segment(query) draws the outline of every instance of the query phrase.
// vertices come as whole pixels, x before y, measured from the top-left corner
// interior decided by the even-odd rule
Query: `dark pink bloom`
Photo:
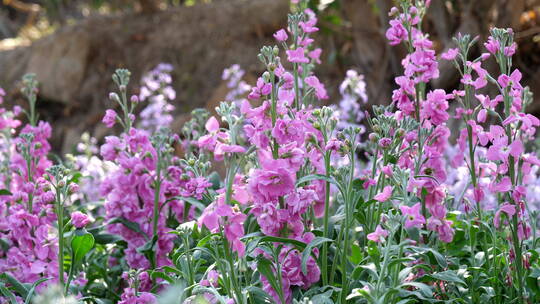
[[[390,45],[395,45],[399,44],[403,40],[407,39],[407,31],[400,20],[399,20],[393,19],[395,20],[390,20],[390,27],[386,32],[386,38],[390,41]]]
[[[108,128],[112,128],[116,122],[117,115],[115,111],[111,109],[107,109],[105,115],[102,120],[102,121],[106,126]]]
[[[448,103],[448,99],[450,99],[454,96],[451,94],[447,94],[444,90],[440,89],[436,89],[436,90],[429,92],[425,101],[422,103],[421,116],[424,119],[429,119],[434,125],[438,125],[448,121],[449,115],[447,111],[449,107]]]
[[[86,226],[90,221],[90,220],[87,215],[83,214],[82,212],[76,211],[71,214],[71,221],[74,227],[75,226],[77,228],[82,228]]]
[[[495,55],[498,51],[500,48],[500,42],[493,37],[491,35],[488,39],[488,40],[484,45],[486,48],[490,53]]]

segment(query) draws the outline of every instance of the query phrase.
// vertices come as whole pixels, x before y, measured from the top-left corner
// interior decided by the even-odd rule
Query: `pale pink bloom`
[[[328,99],[327,91],[326,90],[324,86],[319,80],[316,76],[310,76],[305,78],[305,83],[307,84],[314,89],[315,89],[315,95],[320,99]]]
[[[477,118],[478,122],[483,123],[486,121],[487,114],[487,110],[485,109],[481,109],[478,113]]]
[[[274,33],[273,36],[277,41],[282,42],[287,40],[288,38],[288,36],[285,30],[283,29],[281,29]]]
[[[500,220],[501,212],[504,212],[509,217],[513,216],[516,212],[516,208],[515,206],[508,203],[504,203],[495,214],[494,219],[494,224],[496,228],[499,228],[500,224]]]
[[[441,58],[445,60],[454,60],[458,54],[459,52],[457,48],[451,48],[444,52],[445,53],[441,54]]]
[[[304,52],[304,48],[300,47],[295,50],[286,50],[288,61],[294,63],[309,63],[309,59],[306,57],[305,56]]]
[[[400,206],[400,210],[401,210],[403,215],[406,217],[405,226],[406,229],[413,227],[421,228],[421,226],[426,222],[425,218],[421,213],[421,203],[417,203],[411,207],[409,207],[404,205]]]
[[[388,200],[391,196],[392,195],[393,187],[391,186],[385,186],[382,192],[374,196],[374,199],[380,202],[384,202]]]
[[[379,225],[377,225],[376,230],[373,232],[367,235],[367,239],[368,239],[377,243],[388,236],[388,231],[384,229]]]
[[[507,176],[506,176],[502,178],[500,182],[492,182],[492,184],[490,186],[490,190],[493,192],[506,192],[512,189],[512,185],[509,177]]]

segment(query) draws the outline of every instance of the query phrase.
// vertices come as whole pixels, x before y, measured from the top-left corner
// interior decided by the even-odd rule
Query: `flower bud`
[[[118,94],[117,94],[113,92],[112,91],[109,95],[109,99],[116,102],[120,102],[120,98],[119,98]]]
[[[375,143],[377,142],[379,137],[378,136],[378,135],[374,133],[370,133],[368,137],[371,142]]]
[[[132,95],[130,99],[131,102],[134,103],[139,103],[140,100],[139,100],[138,96],[134,95]]]

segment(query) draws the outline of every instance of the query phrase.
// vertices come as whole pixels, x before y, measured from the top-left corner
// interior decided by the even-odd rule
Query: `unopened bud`
[[[378,142],[378,135],[374,133],[370,133],[368,137],[371,142],[376,143]]]

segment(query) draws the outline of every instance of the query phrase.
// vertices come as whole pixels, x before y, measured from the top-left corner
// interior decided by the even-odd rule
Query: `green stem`
[[[347,251],[349,247],[350,236],[350,232],[351,212],[352,212],[351,208],[353,196],[353,190],[352,186],[354,177],[355,163],[355,137],[351,142],[353,146],[351,150],[350,156],[351,164],[350,172],[349,181],[347,189],[347,197],[345,197],[345,230],[343,251],[341,256],[342,278],[341,303],[346,303],[346,298],[348,294],[347,262]]]
[[[59,283],[62,289],[65,284],[64,279],[64,234],[63,227],[64,229],[63,216],[63,204],[61,200],[60,189],[56,189],[56,210],[58,229],[58,267]]]
[[[328,238],[329,233],[328,229],[329,223],[329,213],[330,191],[330,182],[326,180],[325,189],[326,192],[325,195],[324,216],[323,221],[323,237]],[[323,285],[326,286],[328,282],[328,273],[327,275],[328,259],[327,254],[328,248],[328,244],[325,242],[323,245],[321,259],[322,257],[322,277]],[[326,151],[324,156],[326,176],[328,179],[330,176],[330,151]]]

